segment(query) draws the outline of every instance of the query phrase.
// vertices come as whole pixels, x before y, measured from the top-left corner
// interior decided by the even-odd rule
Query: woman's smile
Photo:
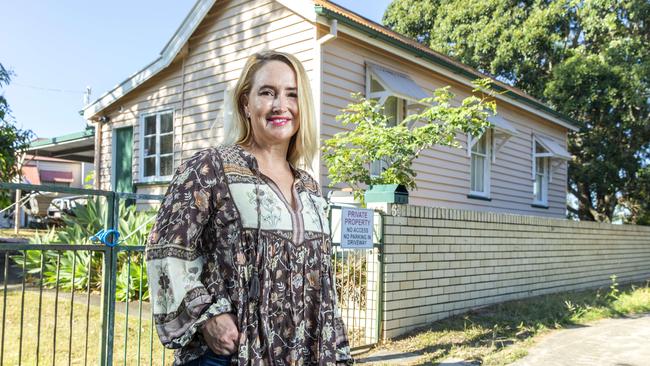
[[[273,117],[267,118],[267,122],[273,126],[276,127],[280,127],[285,125],[291,122],[293,118],[287,117],[282,117],[277,116]]]

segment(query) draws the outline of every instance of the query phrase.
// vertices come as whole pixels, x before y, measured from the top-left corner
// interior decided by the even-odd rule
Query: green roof
[[[42,140],[33,141],[30,145],[30,149],[43,147],[45,146],[59,144],[84,139],[89,137],[93,137],[95,133],[95,127],[89,127],[82,131]]]

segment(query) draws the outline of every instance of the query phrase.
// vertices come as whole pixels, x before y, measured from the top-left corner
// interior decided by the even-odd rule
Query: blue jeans
[[[208,349],[206,353],[197,359],[190,362],[185,366],[226,366],[230,365],[232,360],[233,356],[229,355],[219,355],[215,354],[212,350]]]

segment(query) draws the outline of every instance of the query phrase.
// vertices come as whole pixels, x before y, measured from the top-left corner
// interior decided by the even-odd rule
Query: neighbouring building
[[[50,138],[40,138],[31,142],[29,147],[22,159],[20,183],[38,185],[58,186],[74,188],[82,188],[87,185],[94,186],[94,180],[91,175],[94,171],[94,127],[89,127],[83,131]],[[70,195],[39,190],[38,192],[22,192],[30,197],[22,196],[25,200],[29,199],[30,213],[22,211],[20,223],[24,227],[30,219],[38,220],[45,217],[49,206],[54,198]],[[12,218],[3,215],[0,219],[0,226],[13,226]],[[90,181],[85,181],[90,175]]]
[[[42,139],[34,142],[30,147],[27,154],[23,155],[23,160],[21,168],[20,183],[35,185],[57,186],[75,188],[82,188],[86,184],[93,185],[94,181],[85,182],[85,178],[89,176],[94,170],[94,164],[82,161],[77,161],[45,156],[31,155],[34,151],[33,145],[47,141],[51,141],[51,139]],[[33,192],[23,191],[23,196],[21,197],[30,208],[29,213],[22,209],[21,212],[20,222],[21,226],[26,226],[30,220],[38,220],[43,218],[47,215],[47,211],[53,199],[69,195],[58,193],[43,191]],[[0,219],[0,226],[10,226],[14,224],[10,216],[2,216]]]
[[[95,126],[95,158],[98,188],[156,194],[163,193],[177,165],[198,151],[220,143],[224,135],[224,122],[229,116],[228,108],[224,105],[248,56],[257,51],[271,49],[293,53],[304,63],[313,86],[321,139],[326,139],[345,128],[334,119],[352,100],[351,93],[359,92],[378,99],[397,122],[418,106],[417,100],[448,84],[459,101],[471,93],[473,80],[486,76],[466,66],[328,1],[318,0],[199,0],[156,60],[86,107],[84,117]],[[493,127],[480,137],[459,136],[465,149],[437,147],[424,152],[415,163],[418,189],[410,193],[410,203],[417,205],[500,212],[563,218],[565,214],[567,187],[567,162],[571,157],[566,148],[567,133],[576,129],[571,121],[519,90],[495,81],[495,89],[504,92],[497,97],[498,115],[491,120]],[[325,190],[338,189],[329,185],[326,169],[320,161],[312,167]]]

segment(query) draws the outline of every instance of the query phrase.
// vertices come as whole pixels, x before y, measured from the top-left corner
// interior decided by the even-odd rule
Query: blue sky
[[[123,0],[97,1],[66,0],[62,1],[45,0],[41,1],[8,1],[3,4],[3,18],[0,30],[0,63],[15,72],[12,83],[1,91],[6,96],[18,125],[32,130],[39,137],[51,137],[82,130],[86,124],[78,112],[82,107],[84,90],[89,85],[92,89],[92,100],[110,89],[155,59],[194,4],[194,0],[143,0],[129,1]],[[390,0],[335,0],[336,3],[372,20],[379,22]]]

